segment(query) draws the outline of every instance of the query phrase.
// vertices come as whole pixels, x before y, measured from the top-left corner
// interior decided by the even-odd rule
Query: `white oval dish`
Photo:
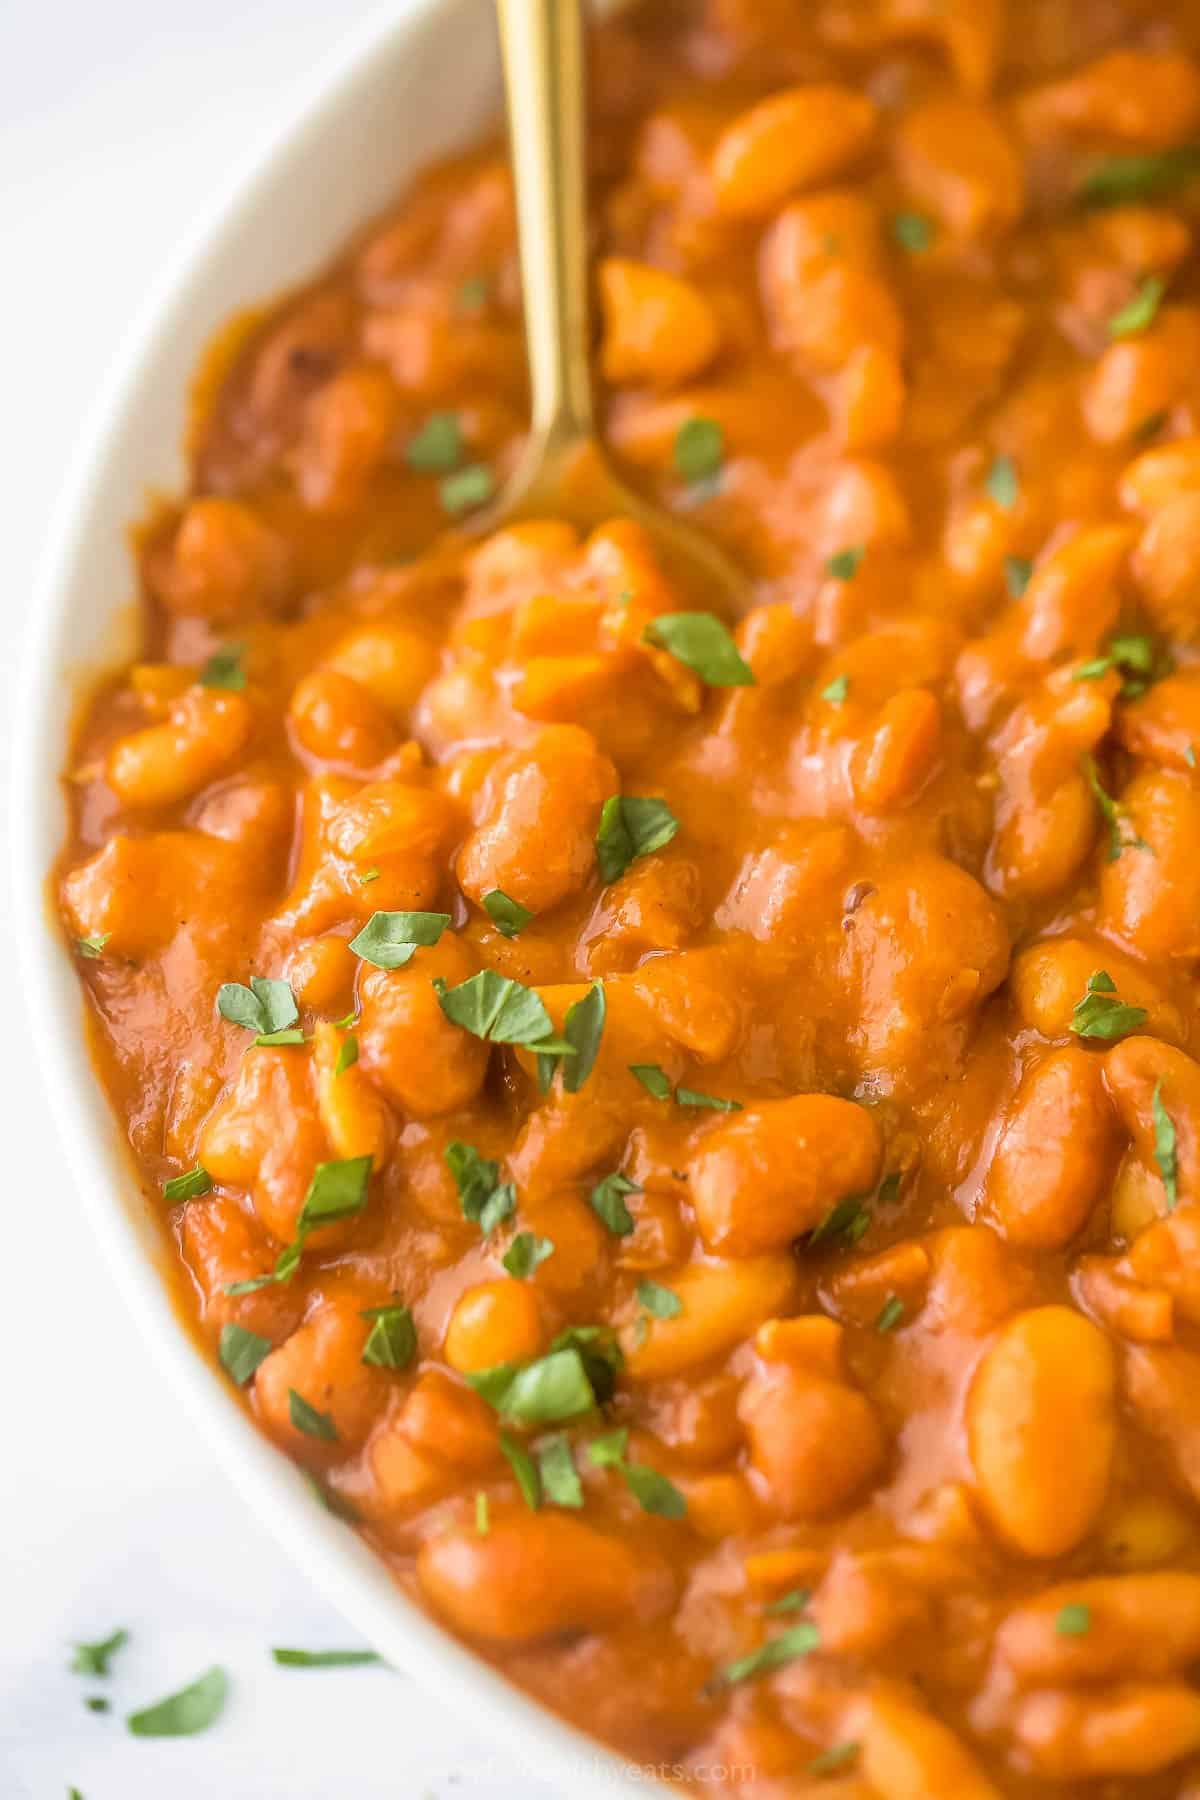
[[[407,1600],[356,1534],[322,1509],[300,1472],[262,1437],[215,1366],[192,1341],[174,1310],[164,1275],[166,1251],[87,1053],[79,983],[47,900],[47,878],[62,844],[66,820],[59,779],[67,757],[75,700],[85,679],[133,651],[133,574],[126,532],[144,510],[147,492],[182,488],[189,384],[199,358],[221,325],[243,307],[272,297],[314,272],[428,160],[468,140],[497,111],[498,63],[488,0],[416,0],[399,22],[390,11],[359,34],[177,262],[130,335],[68,480],[31,610],[31,632],[15,726],[11,817],[14,916],[31,1026],[72,1181],[131,1311],[235,1486],[319,1588],[383,1655],[508,1746],[519,1768],[580,1799],[646,1792],[649,1772],[618,1759],[520,1693]]]

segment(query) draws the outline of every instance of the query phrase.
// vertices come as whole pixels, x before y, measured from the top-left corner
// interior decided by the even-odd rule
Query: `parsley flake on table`
[[[281,1667],[308,1669],[321,1669],[369,1666],[383,1664],[383,1659],[377,1652],[370,1650],[342,1650],[308,1651],[303,1649],[274,1647],[271,1651],[272,1660]]]
[[[680,828],[679,822],[665,801],[649,796],[616,795],[609,798],[604,804],[595,842],[601,880],[608,884],[618,879],[636,859],[663,848],[672,841]]]
[[[647,626],[643,634],[645,641],[665,650],[694,672],[709,686],[718,687],[746,686],[756,684],[753,672],[740,653],[729,629],[716,615],[708,612],[677,612],[657,615]]]
[[[105,1678],[110,1674],[109,1663],[112,1657],[129,1642],[129,1632],[124,1628],[117,1628],[106,1638],[95,1641],[76,1641],[72,1646],[74,1653],[70,1666],[71,1671],[91,1678]]]
[[[186,1687],[150,1706],[127,1716],[127,1727],[133,1735],[145,1737],[172,1737],[194,1735],[211,1727],[221,1715],[227,1697],[228,1681],[224,1669],[214,1666]]]
[[[1140,1029],[1149,1017],[1145,1009],[1123,1003],[1117,997],[1116,984],[1106,970],[1096,970],[1088,979],[1084,996],[1073,1008],[1068,1030],[1080,1037],[1111,1040]]]
[[[418,911],[377,911],[350,942],[349,948],[360,959],[378,968],[391,970],[407,966],[418,948],[436,945],[451,922],[450,914]]]

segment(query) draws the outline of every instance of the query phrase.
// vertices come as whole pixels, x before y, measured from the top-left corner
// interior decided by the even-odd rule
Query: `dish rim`
[[[78,692],[79,665],[70,659],[70,626],[79,609],[80,570],[94,534],[114,526],[101,494],[117,439],[145,404],[148,372],[179,327],[195,285],[217,274],[233,237],[307,138],[330,125],[382,55],[408,56],[466,9],[471,0],[411,0],[399,18],[386,5],[374,11],[317,70],[178,247],[128,330],[91,407],[58,500],[48,517],[45,549],[35,570],[31,611],[19,657],[10,782],[11,906],[23,988],[38,1065],[61,1142],[64,1172],[145,1345],[152,1349],[226,1477],[328,1601],[391,1663],[451,1707],[468,1708],[471,1727],[506,1747],[518,1772],[576,1794],[612,1800],[658,1786],[650,1771],[580,1732],[516,1687],[406,1596],[368,1545],[318,1505],[304,1474],[259,1432],[220,1369],[180,1320],[163,1274],[164,1248],[151,1237],[148,1202],[131,1179],[132,1163],[88,1054],[83,997],[49,898],[53,861],[62,843],[61,766],[46,750],[63,739],[63,697]],[[122,613],[134,588],[131,568],[127,589],[101,606],[107,617]]]

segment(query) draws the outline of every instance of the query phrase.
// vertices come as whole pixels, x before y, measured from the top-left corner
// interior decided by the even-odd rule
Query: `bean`
[[[1115,1123],[1097,1060],[1081,1049],[1067,1048],[1031,1065],[1022,1080],[997,1146],[986,1181],[985,1201],[1009,1241],[1024,1248],[1045,1250],[1063,1247],[1084,1228],[1110,1180],[1116,1145]]]
[[[162,807],[192,796],[230,765],[243,751],[253,731],[254,712],[244,695],[192,687],[172,705],[167,722],[151,726],[119,739],[109,753],[106,778],[120,801],[127,807]]]
[[[530,1644],[565,1633],[604,1631],[628,1619],[650,1624],[670,1603],[675,1583],[660,1560],[627,1542],[560,1512],[519,1513],[494,1511],[485,1537],[466,1527],[453,1527],[426,1540],[417,1557],[417,1574],[421,1589],[433,1607],[465,1636],[499,1644]]]
[[[624,258],[610,257],[601,261],[599,277],[604,316],[603,362],[606,378],[613,383],[646,382],[668,388],[699,374],[714,358],[720,343],[719,326],[710,304],[698,287],[670,273]]]
[[[869,99],[834,84],[814,84],[778,92],[741,115],[721,136],[712,155],[711,172],[718,207],[730,214],[753,217],[767,213],[797,188],[829,182],[861,155],[874,134],[876,112]]]
[[[796,1290],[797,1279],[794,1261],[786,1252],[731,1262],[691,1263],[672,1281],[672,1287],[681,1304],[679,1315],[669,1319],[651,1318],[641,1342],[624,1343],[628,1373],[637,1381],[654,1380],[681,1374],[720,1356],[748,1337],[764,1320],[781,1312]]]
[[[1191,854],[1200,832],[1200,793],[1187,776],[1164,768],[1137,774],[1118,797],[1123,811],[1122,833],[1130,845],[1104,864],[1100,879],[1100,924],[1129,944],[1140,956],[1156,958],[1190,958],[1200,954],[1200,860]]]
[[[420,951],[411,966],[395,970],[373,970],[361,985],[359,1039],[361,1069],[407,1112],[417,1118],[435,1117],[469,1104],[483,1084],[489,1057],[489,1046],[452,1023],[444,1014],[431,980],[436,975],[455,986],[475,973],[474,960],[460,941],[445,934],[437,947]]]
[[[700,1235],[707,1248],[731,1256],[748,1256],[780,1248],[814,1227],[843,1198],[872,1190],[882,1161],[882,1137],[873,1116],[861,1106],[832,1096],[815,1094],[771,1102],[731,1117],[705,1136],[689,1166],[690,1194]]]
[[[1023,1312],[1003,1327],[975,1373],[967,1403],[968,1438],[980,1499],[993,1526],[1012,1547],[1030,1557],[1054,1557],[1075,1548],[1093,1527],[1106,1497],[1116,1436],[1114,1357],[1107,1339],[1096,1326],[1064,1306],[1046,1306]]]
[[[1021,1687],[1163,1677],[1181,1670],[1200,1657],[1200,1575],[1177,1571],[1093,1577],[1057,1584],[1008,1614],[994,1640],[995,1655]],[[1088,1631],[1072,1635],[1059,1630],[1059,1619],[1064,1608],[1087,1608]]]
[[[465,1374],[504,1363],[525,1361],[536,1357],[544,1346],[545,1336],[538,1293],[532,1283],[511,1278],[485,1282],[466,1289],[457,1301],[446,1332],[442,1353],[451,1367]]]
[[[739,1408],[749,1437],[751,1463],[762,1477],[771,1505],[786,1519],[813,1519],[839,1513],[861,1493],[882,1468],[887,1449],[878,1419],[867,1397],[844,1381],[824,1379],[808,1371],[784,1365],[773,1365],[747,1385]]]
[[[1133,1682],[1083,1695],[1051,1690],[1032,1695],[1018,1706],[1013,1724],[1014,1733],[1034,1774],[1050,1781],[1072,1781],[1152,1775],[1200,1748],[1200,1695],[1181,1683],[1146,1684]]]
[[[994,109],[954,97],[926,102],[903,115],[896,140],[902,178],[919,204],[935,213],[949,232],[965,238],[994,236],[1010,228],[1020,216],[1024,201],[1024,173],[1021,159]]]

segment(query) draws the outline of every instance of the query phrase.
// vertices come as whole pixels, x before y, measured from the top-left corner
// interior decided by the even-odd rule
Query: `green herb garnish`
[[[841,706],[846,700],[849,689],[849,678],[843,673],[830,682],[821,692],[820,697],[832,705]]]
[[[321,1669],[344,1667],[357,1667],[382,1664],[383,1659],[377,1652],[369,1650],[342,1650],[310,1651],[299,1649],[275,1647],[271,1650],[272,1659],[277,1665],[290,1668]]]
[[[682,1311],[682,1302],[677,1294],[671,1289],[649,1280],[642,1280],[637,1283],[636,1294],[639,1303],[644,1310],[659,1319],[669,1319],[678,1316]]]
[[[458,415],[452,411],[434,412],[417,433],[409,439],[404,452],[405,460],[410,468],[421,473],[447,473],[456,469],[461,461],[463,450],[463,439]]]
[[[1157,274],[1144,277],[1134,295],[1108,322],[1108,336],[1114,340],[1139,334],[1147,329],[1154,321],[1166,291],[1167,281]]]
[[[659,1065],[629,1065],[629,1070],[652,1096],[660,1101],[670,1099],[672,1091],[670,1080]]]
[[[890,223],[892,237],[903,248],[912,253],[921,253],[928,249],[933,239],[934,231],[932,221],[925,215],[914,212],[901,212],[892,216]]]
[[[850,546],[842,549],[829,557],[825,566],[827,574],[832,578],[843,581],[849,581],[855,576],[865,556],[865,546]]]
[[[1155,1128],[1155,1160],[1164,1183],[1168,1211],[1173,1210],[1178,1200],[1178,1181],[1177,1134],[1175,1125],[1161,1098],[1162,1079],[1155,1084],[1152,1097],[1152,1111]]]
[[[1005,584],[1009,596],[1015,600],[1020,599],[1024,594],[1032,577],[1034,565],[1032,559],[1010,555],[1005,557],[1003,562]]]
[[[282,1035],[296,1025],[299,1015],[295,997],[287,981],[251,976],[248,986],[238,983],[225,983],[217,991],[217,1010],[226,1020],[256,1034],[256,1043],[302,1041],[302,1033],[286,1036]]]
[[[820,1644],[819,1626],[810,1621],[803,1621],[792,1628],[769,1640],[758,1649],[727,1664],[714,1679],[714,1687],[730,1686],[775,1670],[816,1650]]]
[[[1085,996],[1073,1008],[1069,1030],[1080,1037],[1112,1040],[1139,1029],[1146,1021],[1148,1014],[1144,1008],[1128,1005],[1116,999],[1116,984],[1105,970],[1096,970],[1087,980]]]
[[[555,1247],[553,1240],[523,1230],[517,1234],[502,1258],[502,1265],[510,1275],[520,1279],[528,1278],[544,1260],[553,1254]]]
[[[676,471],[686,482],[700,482],[712,479],[718,475],[722,467],[724,455],[724,434],[721,425],[710,418],[694,417],[681,424],[674,441],[674,463]]]
[[[102,951],[111,937],[111,932],[98,932],[75,940],[77,952],[83,958],[93,960],[100,958]]]
[[[995,504],[1005,510],[1012,510],[1017,504],[1019,497],[1019,484],[1015,463],[1009,455],[999,454],[992,461],[984,482],[985,490]]]
[[[1128,821],[1126,809],[1104,789],[1094,758],[1089,752],[1081,756],[1081,768],[1108,828],[1109,840],[1108,861],[1115,862],[1124,850],[1136,848],[1151,852],[1151,846],[1135,832],[1132,836],[1126,836],[1125,831]]]
[[[755,685],[753,672],[740,653],[727,626],[710,612],[678,612],[658,615],[645,629],[644,640],[668,652],[700,676],[707,685],[717,687]]]
[[[532,989],[487,968],[451,989],[442,978],[435,978],[433,984],[443,1012],[449,1020],[484,1041],[517,1045],[536,1051],[575,1056],[575,1047],[564,1039],[554,1038],[552,1022],[539,995]]]
[[[530,1510],[536,1510],[540,1507],[542,1495],[538,1470],[531,1457],[522,1445],[507,1432],[501,1431],[499,1435],[500,1447],[512,1470],[523,1498]]]
[[[366,924],[350,942],[349,947],[355,955],[373,966],[388,970],[407,966],[418,948],[436,945],[445,929],[450,923],[450,915],[442,913],[399,911],[395,912],[374,912]]]
[[[743,1103],[737,1100],[713,1096],[684,1086],[678,1086],[675,1091],[675,1100],[678,1105],[722,1112],[736,1112],[743,1109]]]
[[[412,1312],[408,1306],[394,1302],[379,1307],[364,1309],[360,1316],[372,1322],[361,1356],[362,1364],[399,1371],[409,1366],[417,1352],[417,1337]]]
[[[493,498],[498,488],[492,469],[483,464],[472,464],[444,477],[439,485],[439,494],[444,510],[452,516],[458,516],[485,504]]]
[[[105,1639],[94,1641],[76,1641],[72,1646],[74,1653],[70,1666],[71,1671],[92,1678],[105,1678],[110,1674],[109,1665],[110,1659],[129,1642],[129,1632],[123,1628],[117,1628]]]
[[[567,1438],[562,1433],[552,1437],[540,1446],[538,1453],[538,1467],[543,1495],[552,1504],[567,1508],[577,1509],[583,1506],[583,1491]]]
[[[331,1416],[316,1409],[295,1388],[288,1388],[289,1419],[294,1427],[306,1435],[320,1441],[332,1443],[338,1441],[338,1434]]]
[[[596,839],[597,860],[602,881],[607,884],[617,880],[636,859],[663,848],[672,841],[679,829],[679,822],[665,801],[653,797],[620,795],[611,797],[604,803]]]
[[[903,1319],[905,1309],[904,1304],[896,1295],[892,1294],[885,1300],[876,1319],[876,1330],[882,1334],[890,1333]]]
[[[218,1347],[219,1361],[238,1386],[245,1386],[274,1347],[270,1341],[234,1323],[226,1323],[221,1330]]]
[[[1091,1607],[1085,1603],[1069,1603],[1061,1608],[1056,1616],[1055,1627],[1057,1635],[1076,1637],[1085,1635],[1089,1632],[1091,1623]]]
[[[214,1666],[188,1686],[152,1705],[128,1716],[127,1725],[132,1734],[143,1737],[173,1737],[194,1735],[209,1728],[222,1713],[229,1685],[224,1670]]]
[[[244,691],[246,684],[246,674],[241,662],[246,646],[239,642],[222,646],[205,663],[200,671],[199,682],[206,687],[235,692]]]
[[[267,1275],[229,1285],[224,1290],[227,1295],[236,1296],[254,1292],[275,1282],[289,1282],[298,1267],[307,1237],[317,1228],[357,1215],[366,1205],[373,1157],[367,1156],[321,1163],[316,1167],[299,1214],[295,1240],[280,1252],[273,1271]]]
[[[635,1222],[625,1205],[624,1196],[643,1191],[640,1187],[617,1171],[604,1178],[593,1187],[589,1195],[589,1203],[609,1231],[618,1236],[629,1236],[635,1230]]]
[[[1154,198],[1177,190],[1200,174],[1200,145],[1191,144],[1176,147],[1162,152],[1113,155],[1097,161],[1086,174],[1077,191],[1079,197],[1086,205],[1107,206]]]
[[[213,1185],[210,1175],[201,1165],[197,1164],[192,1169],[181,1175],[168,1179],[162,1186],[162,1192],[165,1200],[171,1204],[203,1196],[211,1191]]]
[[[501,934],[507,938],[514,938],[533,918],[533,913],[500,890],[496,889],[483,896],[483,906]]]
[[[499,1184],[499,1163],[483,1158],[474,1146],[456,1140],[447,1144],[443,1154],[457,1187],[464,1217],[477,1224],[485,1237],[516,1210],[516,1192],[513,1183]]]

